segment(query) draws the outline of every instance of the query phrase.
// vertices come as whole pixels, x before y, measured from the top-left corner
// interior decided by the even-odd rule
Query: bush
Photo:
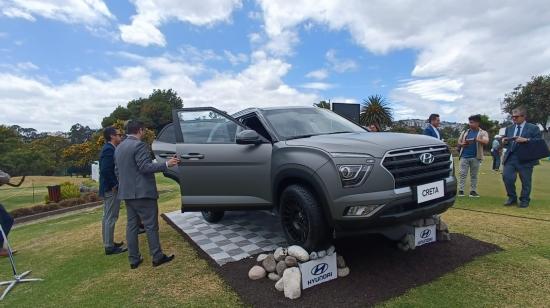
[[[90,192],[76,198],[71,198],[62,200],[58,203],[51,202],[46,204],[40,205],[36,205],[31,207],[23,208],[19,208],[11,211],[10,214],[15,218],[20,217],[27,216],[40,213],[47,212],[59,209],[72,207],[77,205],[99,201],[101,200],[95,192]]]
[[[60,185],[61,187],[61,200],[63,200],[80,197],[80,191],[79,186],[69,182],[65,182]]]

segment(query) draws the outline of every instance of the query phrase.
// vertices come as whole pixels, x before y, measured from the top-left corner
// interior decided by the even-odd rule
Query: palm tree
[[[320,101],[319,103],[315,103],[314,106],[321,108],[328,109],[330,110],[331,109],[330,100],[326,101],[322,100],[324,101]]]
[[[392,113],[392,109],[384,98],[380,95],[371,95],[365,100],[363,102],[360,115],[360,124],[366,126],[373,124],[382,127],[391,126],[393,119]]]

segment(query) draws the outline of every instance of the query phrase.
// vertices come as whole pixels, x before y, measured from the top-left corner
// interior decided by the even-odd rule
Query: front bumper
[[[415,200],[413,188],[406,188],[368,193],[364,193],[344,196],[333,201],[331,208],[332,222],[336,231],[354,232],[355,231],[361,232],[367,229],[385,227],[407,223],[420,218],[425,218],[435,214],[439,214],[444,212],[454,204],[456,196],[456,179],[452,177],[445,178],[445,196],[438,199],[419,204]],[[344,216],[346,209],[350,206],[369,205],[378,204],[382,206],[375,211],[369,216],[360,217]]]

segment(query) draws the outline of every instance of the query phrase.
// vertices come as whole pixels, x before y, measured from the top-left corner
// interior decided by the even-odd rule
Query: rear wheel
[[[224,215],[224,211],[206,210],[208,211],[203,211],[201,212],[203,217],[207,222],[214,223],[218,222],[222,219]]]
[[[285,188],[281,195],[280,202],[280,216],[283,229],[287,240],[291,245],[295,244],[301,246],[309,251],[315,251],[325,249],[329,243],[329,229],[319,205],[311,191],[302,185],[294,184]]]

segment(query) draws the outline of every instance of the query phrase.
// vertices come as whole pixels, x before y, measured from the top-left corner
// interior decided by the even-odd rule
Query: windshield
[[[262,113],[266,119],[276,131],[279,136],[287,140],[312,136],[317,135],[353,132],[366,132],[361,127],[346,119],[328,110],[320,108],[290,108],[288,109],[264,110]]]

